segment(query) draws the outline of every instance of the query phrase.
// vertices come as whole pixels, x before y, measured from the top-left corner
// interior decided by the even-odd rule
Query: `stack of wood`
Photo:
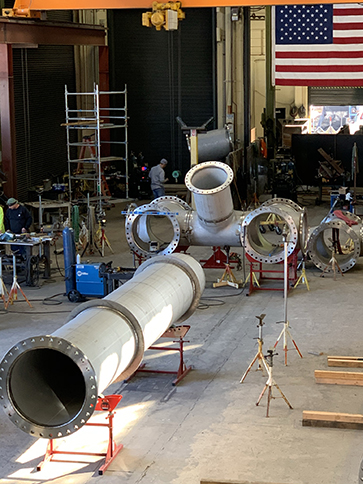
[[[323,178],[329,181],[333,180],[344,174],[345,170],[341,165],[342,162],[339,160],[335,160],[329,155],[321,148],[319,148],[318,151],[323,157],[326,161],[319,161],[320,166],[318,171],[318,175]]]

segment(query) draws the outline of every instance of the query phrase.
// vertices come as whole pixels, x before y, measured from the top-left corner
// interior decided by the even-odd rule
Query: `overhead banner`
[[[363,6],[359,4],[321,4],[317,5],[287,5],[273,7],[272,24],[272,47],[273,81],[275,85],[336,87],[347,86],[363,86]]]

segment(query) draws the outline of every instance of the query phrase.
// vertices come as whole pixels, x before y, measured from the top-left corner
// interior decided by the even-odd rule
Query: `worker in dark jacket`
[[[19,202],[14,198],[9,198],[7,202],[8,208],[5,215],[5,230],[11,232],[15,234],[27,233],[32,222],[32,217],[30,213],[25,206],[19,204]]]

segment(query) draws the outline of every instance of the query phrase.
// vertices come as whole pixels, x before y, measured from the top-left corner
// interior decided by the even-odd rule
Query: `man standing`
[[[153,193],[154,199],[165,195],[165,189],[163,185],[165,183],[169,180],[165,178],[165,174],[164,169],[168,162],[164,157],[158,165],[151,168],[149,175],[151,182],[151,188]]]
[[[5,230],[17,234],[24,233],[28,232],[30,226],[32,222],[32,217],[29,211],[14,198],[9,198],[7,202],[8,208],[5,215]]]

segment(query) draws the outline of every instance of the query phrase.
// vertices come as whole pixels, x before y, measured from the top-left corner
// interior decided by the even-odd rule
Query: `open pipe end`
[[[94,412],[97,401],[97,386],[95,372],[87,357],[76,347],[64,339],[50,336],[38,336],[21,341],[7,352],[0,364],[0,402],[11,421],[23,431],[33,436],[50,439],[63,437],[75,432],[84,425]]]
[[[210,161],[194,165],[188,172],[185,178],[185,183],[188,189],[194,194],[209,195],[223,191],[233,182],[233,171],[226,163],[215,161]]]
[[[332,265],[329,266],[333,254],[342,272],[350,270],[356,263],[360,255],[360,247],[361,243],[358,234],[342,220],[337,220],[319,224],[312,233],[307,244],[307,250],[310,258],[316,267],[326,272],[333,272]]]

